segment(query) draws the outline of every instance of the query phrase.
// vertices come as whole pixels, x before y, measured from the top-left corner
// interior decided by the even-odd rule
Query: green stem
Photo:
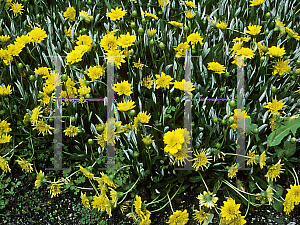
[[[127,195],[133,188],[137,183],[139,181],[140,177],[139,176],[137,180],[130,189],[125,193],[124,192],[124,196],[123,199],[117,204],[121,204],[125,199]]]
[[[198,171],[199,174],[201,179],[202,179],[203,182],[208,192],[210,192],[206,184],[206,183],[203,178],[200,172]]]
[[[98,191],[93,183],[92,181],[91,183],[90,177],[89,179],[88,177],[89,181],[93,187],[97,194],[98,195],[99,195]]]
[[[150,213],[157,212],[155,211],[160,211],[162,209],[167,205],[170,203],[168,201],[165,205],[160,208],[156,210],[150,211]],[[171,200],[175,197],[177,193],[180,189],[181,185],[182,186],[182,182],[180,186],[172,197]]]
[[[33,151],[32,155],[30,159],[32,159],[34,155],[34,151],[35,152],[32,140],[32,136],[31,131],[30,129],[30,135],[29,139],[30,137],[31,146],[33,150]]]

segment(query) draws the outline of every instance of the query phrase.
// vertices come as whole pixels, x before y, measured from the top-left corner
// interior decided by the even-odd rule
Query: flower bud
[[[134,116],[136,112],[135,111],[134,109],[133,109],[129,111],[129,115],[132,116]]]
[[[139,27],[138,32],[139,35],[143,35],[144,34],[144,30],[143,27]]]
[[[162,51],[163,49],[164,51],[165,47],[164,43],[160,42],[159,47]]]
[[[94,143],[93,139],[88,139],[88,145],[92,145]]]
[[[294,136],[292,139],[291,137],[291,142],[294,143],[296,142],[296,138]]]
[[[142,24],[144,25],[148,22],[147,21],[144,17],[142,20]]]
[[[271,88],[271,92],[274,93],[276,93],[277,89],[275,86],[272,86]]]
[[[188,32],[189,31],[189,27],[185,26],[184,29],[185,32]]]
[[[231,100],[229,103],[230,107],[232,107],[232,108],[236,106],[236,104],[235,100]]]
[[[18,69],[23,69],[24,65],[22,63],[18,63],[18,67],[17,65]]]
[[[132,16],[135,17],[137,16],[137,11],[135,9],[132,13]]]
[[[228,78],[231,76],[229,72],[225,72],[225,77]]]
[[[153,47],[154,43],[155,43],[153,39],[151,39],[149,43],[151,47],[152,45]]]
[[[130,27],[133,28],[135,28],[136,25],[134,21],[131,21],[130,23]]]
[[[68,80],[68,76],[65,74],[64,73],[61,77],[62,81],[66,82]]]
[[[220,118],[216,117],[214,119],[213,117],[213,122],[216,123],[220,120],[218,119]]]
[[[268,12],[265,14],[265,18],[266,20],[270,18],[271,15],[270,12]]]

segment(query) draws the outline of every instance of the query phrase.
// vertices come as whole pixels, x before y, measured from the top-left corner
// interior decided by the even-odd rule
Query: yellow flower
[[[80,62],[81,61],[83,56],[90,48],[89,46],[85,45],[78,45],[80,46],[75,46],[74,50],[69,53],[68,53],[66,58],[67,60],[67,64],[73,64],[77,62]]]
[[[90,172],[86,169],[84,168],[79,164],[79,166],[78,164],[80,171],[86,176],[84,177],[88,177],[90,179],[94,179],[94,174]]]
[[[300,39],[300,37],[296,31],[295,33],[292,29],[285,27],[287,28],[285,28],[287,33],[288,33],[289,36],[295,38],[298,42]]]
[[[227,220],[227,219],[223,217],[220,222],[220,225],[241,225],[246,224],[247,221],[242,218],[244,217],[240,214],[237,214],[237,216],[230,220]]]
[[[140,61],[140,57],[138,61],[139,62],[133,62],[135,68],[140,69],[142,70],[144,66],[149,67],[147,66],[146,65],[141,63]]]
[[[120,186],[114,183],[114,182],[110,180],[108,176],[102,172],[100,172],[101,175],[104,183],[105,183],[109,186],[115,188],[119,187]]]
[[[250,165],[250,163],[252,167],[254,162],[255,166],[257,163],[255,158],[259,156],[260,155],[256,155],[255,152],[255,150],[253,151],[250,150],[247,155],[248,157],[252,157],[251,158],[247,158],[247,163],[245,164]]]
[[[50,125],[45,124],[43,121],[43,119],[41,120],[39,120],[32,126],[36,126],[32,129],[34,130],[36,129],[38,130],[38,134],[41,134],[42,133],[44,137],[44,133],[50,132],[48,133],[52,134],[50,130],[53,129],[55,129],[50,126]]]
[[[163,72],[161,72],[161,75],[155,74],[157,75],[155,75],[157,79],[156,82],[156,89],[160,88],[161,87],[167,87],[167,89],[169,89],[169,85],[172,84],[171,81],[172,79],[170,75],[167,75]]]
[[[270,47],[272,48],[268,48],[268,52],[265,54],[269,54],[271,58],[272,57],[281,57],[286,53],[284,47],[280,48],[280,46],[275,47],[275,46]]]
[[[197,199],[199,200],[199,205],[200,207],[204,206],[210,209],[216,206],[216,202],[218,201],[218,197],[216,197],[216,194],[211,194],[213,193],[204,191],[203,194],[198,195]]]
[[[152,78],[154,76],[150,75],[152,76],[148,75],[150,76],[143,78],[143,81],[141,82],[143,86],[144,86],[149,89],[151,89],[154,83],[154,79],[153,81]]]
[[[238,164],[235,164],[229,168],[228,173],[228,177],[232,179],[233,178],[235,177],[237,172],[238,172],[237,165]]]
[[[207,165],[210,164],[209,159],[212,156],[208,156],[208,154],[206,154],[206,150],[204,149],[202,149],[200,153],[196,149],[196,154],[193,155],[197,158],[195,158],[191,160],[195,161],[193,167],[196,168],[196,172],[201,166],[202,172],[203,170],[202,166],[203,167],[207,168]]]
[[[39,106],[38,106],[36,108],[32,110],[31,121],[32,124],[34,125],[37,121],[39,118],[40,117],[42,117],[42,115],[39,115],[44,111],[40,111],[41,107]]]
[[[120,69],[121,64],[127,62],[124,60],[125,56],[124,54],[123,56],[123,51],[117,50],[108,50],[106,54],[108,57],[108,62],[114,62],[115,66],[119,69]],[[114,57],[109,57],[112,56]]]
[[[8,126],[10,126],[10,123],[6,123],[8,122],[4,120],[2,120],[0,124],[0,134],[4,133],[2,132],[9,133],[12,129]]]
[[[253,49],[252,51],[250,48],[246,48],[242,47],[241,49],[237,50],[236,55],[241,55],[243,57],[251,59],[254,55]]]
[[[24,160],[23,159],[19,157],[19,159],[22,159],[20,160],[16,160],[22,169],[23,172],[23,170],[27,173],[31,173],[33,169],[32,166],[34,164],[29,163],[28,161]]]
[[[11,4],[11,10],[13,11],[14,15],[19,14],[20,14],[21,16],[22,12],[24,6],[23,5],[18,3],[13,3],[15,4]]]
[[[146,17],[150,17],[155,19],[159,19],[158,18],[156,15],[149,13],[146,11],[141,13],[143,14],[141,15],[145,15]]]
[[[240,210],[239,212],[240,204],[236,204],[235,201],[236,200],[231,199],[233,198],[228,198],[226,202],[225,200],[223,203],[225,205],[221,207],[221,215],[223,219],[223,217],[227,220],[231,220],[237,217],[240,212],[241,214]]]
[[[124,17],[127,12],[122,10],[122,8],[117,7],[115,10],[113,9],[112,8],[110,13],[106,13],[106,16],[109,17],[111,18],[109,19],[116,21],[114,20],[119,20]]]
[[[46,38],[47,38],[48,35],[46,33],[43,29],[36,27],[29,33],[28,34],[28,35],[31,40],[31,42],[35,43],[36,42],[40,43],[40,42]]]
[[[128,96],[130,96],[130,94],[132,94],[131,88],[131,84],[129,83],[127,82],[129,81],[122,81],[120,84],[119,82],[116,84],[114,84],[114,91],[116,91],[118,95],[122,95],[124,94]]]
[[[3,134],[5,135],[1,134],[0,143],[2,143],[2,144],[10,142],[10,139],[13,137],[11,135],[7,135],[7,133],[5,133]]]
[[[64,28],[64,32],[66,36],[71,38],[72,37],[71,34],[71,26],[68,30],[65,26]]]
[[[92,203],[92,207],[102,211],[105,211],[105,196],[101,195],[99,196],[94,196]]]
[[[273,195],[272,187],[269,185],[266,191],[267,197],[267,199],[269,203],[270,206],[272,202],[273,203],[274,202]]]
[[[138,112],[140,113],[136,116],[136,120],[140,122],[141,123],[148,123],[151,117],[151,115],[147,115],[147,112],[140,111],[142,112]]]
[[[5,173],[10,172],[11,172],[11,169],[9,167],[7,160],[6,160],[0,156],[0,167]]]
[[[66,11],[64,13],[65,20],[69,19],[70,22],[74,22],[75,21],[76,11],[74,7],[68,7]]]
[[[130,100],[126,102],[125,103],[125,99],[123,102],[118,103],[117,109],[120,111],[127,111],[134,108],[135,106],[134,104],[136,103]]]
[[[37,69],[35,69],[34,73],[35,73],[42,76],[44,78],[48,78],[50,74],[49,71],[50,69],[51,71],[51,68],[45,67],[40,67]]]
[[[196,210],[193,211],[195,211],[194,214],[194,220],[196,220],[198,224],[199,223],[200,225],[203,223],[201,222],[207,221],[209,220],[208,215],[211,215],[207,213],[206,214],[204,210],[200,209],[200,211]]]
[[[5,96],[9,95],[7,94],[12,94],[11,85],[9,85],[6,87],[3,83],[1,87],[0,85],[0,95]]]
[[[10,38],[10,36],[8,35],[1,35],[0,37],[0,41],[4,43],[8,41]]]
[[[81,191],[81,199],[82,203],[86,209],[87,208],[90,209],[90,206],[89,201],[86,196],[86,194],[83,194]]]
[[[273,66],[274,68],[273,75],[277,74],[282,75],[285,73],[289,74],[289,73],[291,69],[291,67],[289,65],[289,59],[283,61],[283,59],[279,59],[276,63],[277,64]]]
[[[161,6],[161,9],[163,9],[163,0],[158,0],[159,6]],[[168,4],[168,0],[164,0],[165,4],[167,5]]]
[[[194,4],[193,1],[183,1],[179,4],[184,5],[185,5],[191,8],[196,8],[195,2]]]
[[[119,39],[117,41],[118,45],[124,48],[134,45],[135,39],[136,41],[136,36],[134,35],[130,35],[128,31],[126,35],[120,35]]]
[[[261,31],[262,26],[252,25],[253,26],[248,26],[249,31],[246,30],[245,33],[247,33],[251,35],[256,35],[260,33]]]
[[[185,43],[180,43],[177,48],[173,48],[177,51],[176,56],[178,58],[185,55],[185,51],[189,48],[188,42],[183,42]]]
[[[57,183],[60,181],[57,181],[56,183],[54,178],[54,182],[51,182],[50,180],[51,186],[47,187],[47,189],[50,189],[51,198],[53,198],[53,196],[55,197],[62,192],[61,189],[62,187],[60,186],[64,184],[60,183],[61,184]]]
[[[285,201],[283,205],[284,205],[284,210],[288,215],[294,208],[294,206],[299,204],[300,202],[300,185],[293,184],[295,185],[291,186],[293,185],[290,185],[291,188],[286,190],[288,191],[288,192],[286,196]]]
[[[79,132],[79,131],[78,127],[76,127],[71,125],[65,130],[64,131],[65,135],[71,137],[72,137],[76,136]]]
[[[203,39],[198,32],[198,31],[195,33],[190,34],[187,38],[187,43],[191,42],[192,48],[193,50],[195,46],[199,41],[200,45],[202,45],[202,47],[204,43],[202,41]]]
[[[196,13],[192,10],[188,10],[185,14],[185,16],[189,19],[191,19],[195,17]]]
[[[250,0],[250,4],[251,2],[250,6],[256,6],[260,5],[266,1],[267,0]]]
[[[175,22],[177,21],[172,21],[168,22],[168,23],[178,28],[182,28],[183,24],[184,23]]]
[[[284,106],[285,108],[285,102],[283,102],[283,100],[278,101],[275,99],[276,100],[272,99],[272,103],[270,102],[269,102],[266,104],[268,105],[263,107],[268,108],[269,112],[271,113],[270,116],[275,113],[279,111],[280,109],[281,111]]]
[[[47,180],[44,175],[44,172],[40,171],[37,176],[35,183],[35,186],[37,189],[42,186],[42,184],[46,183],[47,181]]]
[[[266,177],[268,178],[268,183],[271,180],[272,183],[274,178],[275,180],[276,183],[276,178],[279,177],[280,177],[280,172],[281,174],[284,169],[283,169],[280,167],[284,164],[280,164],[280,160],[281,161],[280,159],[277,164],[276,164],[271,167],[270,168],[265,176]]]
[[[215,25],[220,29],[224,29],[223,30],[227,28],[227,23],[223,21],[221,21]]]
[[[189,218],[188,219],[189,213],[188,215],[186,208],[183,212],[179,210],[175,211],[170,217],[168,222],[165,223],[169,223],[171,225],[178,225],[176,224],[184,225],[188,222]]]
[[[115,34],[108,34],[104,36],[103,37],[100,42],[101,47],[105,49],[106,51],[110,50],[114,50],[118,48],[117,39],[114,35]]]
[[[278,37],[279,36],[286,32],[285,24],[284,24],[281,22],[279,16],[278,18],[278,14],[277,17],[275,21],[276,23],[276,28],[277,26],[280,30]]]
[[[95,80],[96,80],[103,76],[105,72],[105,68],[102,66],[93,66],[95,67],[91,67],[85,72],[92,81]]]
[[[189,95],[193,95],[192,94],[191,92],[196,89],[193,87],[193,83],[190,81],[185,81],[183,78],[181,82],[175,81],[174,84],[174,88],[179,89],[179,90],[187,92]]]
[[[266,160],[265,156],[266,158],[265,150],[260,156],[259,161],[260,167],[262,170],[263,166],[267,165],[266,164]]]
[[[215,73],[219,73],[220,74],[225,73],[226,66],[225,68],[225,66],[220,64],[221,63],[215,62],[210,62],[212,63],[208,63],[208,69],[214,71]]]
[[[149,29],[147,31],[147,35],[150,39],[151,38],[155,35],[157,30],[153,28]]]
[[[80,20],[82,21],[83,20],[87,23],[89,23],[92,17],[88,12],[82,11],[79,13]]]
[[[90,37],[87,35],[82,35],[77,38],[79,40],[75,43],[78,45],[84,45],[89,46],[88,52],[89,51],[92,49],[92,45],[93,46],[91,37]]]

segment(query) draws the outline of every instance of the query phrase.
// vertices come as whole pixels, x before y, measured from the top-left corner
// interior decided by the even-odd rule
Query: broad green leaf
[[[276,130],[272,132],[269,136],[267,140],[267,146],[269,147],[279,145],[282,139],[289,134],[289,133],[291,130],[294,135],[296,134],[296,130],[300,127],[300,118],[296,118],[298,119],[293,119],[289,121],[285,122],[285,125],[283,125]]]

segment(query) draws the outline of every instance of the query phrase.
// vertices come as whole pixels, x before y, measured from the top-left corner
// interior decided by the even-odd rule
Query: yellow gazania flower
[[[144,86],[149,89],[151,89],[154,83],[154,79],[153,81],[152,78],[154,76],[150,75],[152,76],[148,75],[150,76],[143,78],[143,81],[141,82],[143,86]]]
[[[114,35],[114,33],[110,34],[108,34],[104,36],[103,37],[100,42],[101,47],[105,49],[104,50],[108,51],[109,50],[114,50],[118,48],[117,38]]]
[[[250,4],[251,2],[250,6],[256,6],[260,5],[266,1],[267,0],[250,0]]]
[[[164,5],[163,1],[164,1],[166,5],[168,4],[168,0],[162,0],[158,0],[159,7],[160,5],[162,10],[163,9],[163,5]]]
[[[236,54],[237,56],[241,55],[243,57],[251,59],[254,55],[253,49],[252,51],[250,48],[245,48],[243,47],[237,51]]]
[[[80,20],[82,21],[83,20],[87,23],[89,23],[92,17],[88,12],[82,11],[79,13]]]
[[[262,170],[263,166],[267,165],[266,164],[266,157],[265,159],[266,156],[265,151],[260,155],[259,160],[260,167]]]
[[[10,38],[10,36],[8,35],[1,35],[0,37],[0,41],[4,43],[8,41]]]
[[[269,54],[271,58],[272,57],[281,57],[286,53],[284,47],[280,48],[280,46],[275,47],[275,46],[270,47],[272,48],[268,48],[268,52],[265,54]]]
[[[272,183],[274,178],[276,183],[276,178],[279,177],[280,177],[280,173],[283,173],[283,170],[285,170],[280,167],[284,164],[280,164],[281,160],[279,160],[277,164],[275,164],[271,167],[270,168],[265,176],[266,177],[267,177],[269,183],[270,179]]]
[[[171,81],[172,79],[170,75],[167,75],[163,72],[161,72],[161,75],[156,74],[155,76],[157,77],[156,84],[156,89],[157,89],[161,87],[167,87],[167,89],[169,89],[169,85],[172,84]]]
[[[33,43],[37,42],[39,43],[46,38],[47,38],[48,35],[46,33],[43,29],[36,27],[31,31],[31,32],[27,34]]]
[[[196,8],[195,2],[194,4],[193,1],[183,1],[179,4],[184,5],[185,5],[191,8]]]
[[[283,102],[283,100],[278,101],[275,99],[276,100],[272,99],[272,103],[270,102],[267,103],[267,106],[264,106],[264,107],[269,109],[270,113],[271,113],[270,116],[275,113],[282,109],[285,105],[284,106],[285,102]]]
[[[142,70],[144,66],[149,67],[147,65],[143,64],[140,62],[140,57],[138,61],[139,62],[133,62],[135,68]]]
[[[151,38],[155,35],[157,30],[153,28],[149,29],[147,31],[147,35],[150,39]]]
[[[149,13],[146,11],[141,13],[143,14],[141,15],[145,15],[146,17],[150,17],[155,19],[159,19],[158,18],[156,15]]]
[[[229,168],[228,173],[228,177],[232,179],[233,178],[235,177],[237,172],[238,172],[237,165],[238,164],[235,164]]]
[[[289,74],[291,69],[291,67],[289,65],[289,59],[283,61],[283,59],[279,59],[276,63],[277,64],[273,66],[274,68],[273,75],[277,74],[282,75],[285,73]]]
[[[118,95],[122,95],[124,94],[128,96],[130,96],[131,93],[132,95],[131,84],[127,82],[129,81],[121,81],[119,84],[119,82],[116,84],[114,84],[114,91],[117,92]]]
[[[140,122],[141,123],[148,123],[151,117],[151,115],[147,115],[147,112],[142,111],[140,112],[139,112],[135,119],[135,120]]]
[[[224,206],[221,206],[221,213],[222,217],[223,217],[227,220],[231,220],[237,217],[240,212],[241,214],[240,210],[239,212],[240,204],[236,204],[235,201],[236,200],[231,199],[233,198],[228,198],[227,201],[225,201],[223,202]]]
[[[89,51],[92,49],[92,45],[93,46],[91,37],[90,37],[87,35],[81,35],[76,39],[79,40],[75,43],[78,45],[84,45],[89,46],[88,52]]]
[[[189,218],[188,219],[189,215],[190,214],[188,214],[186,209],[183,211],[178,210],[173,213],[169,218],[169,221],[165,223],[169,223],[171,225],[175,225],[177,224],[184,225],[188,222]]]
[[[223,30],[227,28],[227,23],[223,21],[221,21],[215,25],[218,27],[218,28]]]
[[[124,60],[125,56],[123,53],[125,51],[115,50],[108,50],[106,54],[108,57],[108,62],[114,62],[115,66],[119,69],[120,69],[121,64],[127,62]],[[114,57],[109,57],[112,56]]]
[[[22,12],[24,6],[23,5],[18,3],[15,3],[11,5],[11,10],[13,11],[14,15],[19,14],[20,14],[21,16]]]
[[[215,62],[210,62],[212,63],[208,63],[208,69],[214,71],[216,73],[220,74],[225,73],[226,66],[225,68],[225,66],[220,64],[221,63]]]
[[[36,126],[32,129],[34,130],[36,129],[38,130],[38,134],[41,134],[42,133],[44,137],[44,135],[45,133],[50,132],[48,133],[52,135],[51,129],[55,129],[49,125],[47,125],[47,124],[43,122],[43,118],[42,120],[38,120],[33,126]]]
[[[197,199],[199,200],[199,205],[200,207],[204,206],[210,209],[216,206],[216,202],[218,201],[218,197],[216,197],[216,194],[212,194],[214,193],[204,191],[203,194],[198,195]]]
[[[123,18],[127,12],[122,10],[122,8],[117,7],[115,10],[113,9],[112,8],[110,13],[106,13],[106,16],[110,18],[111,20],[116,21],[114,20],[119,20]]]
[[[183,24],[184,23],[180,23],[175,21],[172,21],[168,22],[168,23],[176,27],[177,28],[182,28]]]
[[[202,44],[202,47],[204,43],[202,42],[203,38],[201,36],[198,32],[198,31],[195,33],[190,34],[187,38],[187,43],[190,43],[191,41],[192,49],[194,49],[195,45],[199,42],[201,46]]]
[[[249,165],[251,164],[252,167],[254,162],[255,166],[257,163],[255,158],[259,156],[260,155],[256,155],[255,152],[255,150],[253,151],[250,150],[247,155],[248,157],[252,157],[250,158],[246,158],[247,162],[246,164]]]
[[[286,32],[285,24],[284,24],[281,22],[279,16],[278,18],[278,14],[277,17],[275,21],[276,22],[276,26],[274,27],[278,27],[280,31],[278,36],[279,36]]]
[[[20,160],[16,160],[22,169],[23,172],[23,170],[27,173],[31,173],[33,169],[32,166],[34,164],[29,163],[28,161],[23,159],[19,157]]]
[[[5,173],[10,172],[11,172],[11,168],[10,170],[7,160],[3,158],[0,156],[0,167]]]
[[[135,104],[134,106],[135,102],[130,100],[128,101],[123,100],[125,101],[118,103],[117,108],[119,111],[127,111],[134,108],[135,106]]]
[[[136,41],[136,36],[134,35],[130,35],[128,31],[126,35],[120,35],[119,39],[117,41],[118,45],[124,48],[134,45],[135,39]]]
[[[78,164],[80,171],[86,176],[84,177],[88,177],[90,179],[94,180],[94,174],[90,172],[86,169],[84,168],[79,164],[79,166]]]
[[[76,11],[74,7],[68,7],[66,11],[64,13],[65,20],[69,19],[70,22],[74,22],[75,20],[76,15]]]
[[[187,92],[189,95],[193,95],[192,94],[191,92],[196,89],[193,87],[193,83],[190,81],[185,81],[183,78],[181,82],[177,81],[174,82],[174,88],[179,89],[179,90]]]
[[[191,160],[195,161],[192,167],[196,168],[196,172],[201,166],[202,172],[203,170],[202,166],[203,167],[207,168],[207,165],[210,164],[209,159],[212,156],[208,156],[208,154],[206,154],[206,150],[204,149],[202,149],[200,153],[196,149],[196,154],[193,155],[197,158],[195,158]]]
[[[285,27],[287,28],[285,28],[287,33],[289,34],[287,35],[296,39],[298,42],[300,39],[300,37],[296,31],[295,33],[292,29]]]
[[[188,42],[183,42],[185,43],[180,43],[177,48],[173,48],[177,51],[176,56],[178,58],[185,55],[185,49],[186,51],[189,47]]]
[[[65,130],[64,131],[65,135],[70,137],[74,137],[75,136],[80,132],[78,127],[76,127],[71,125]]]
[[[93,67],[91,66],[85,73],[92,81],[95,80],[96,80],[102,77],[105,73],[105,67],[103,66],[93,66]]]
[[[249,31],[247,30],[244,32],[249,34],[252,35],[256,35],[260,33],[261,31],[262,26],[261,26],[251,25],[253,26],[248,26]]]
[[[191,19],[195,17],[196,13],[192,10],[188,10],[185,14],[185,16],[189,19]]]
[[[38,189],[39,188],[45,183],[47,182],[47,180],[45,176],[44,177],[44,172],[40,171],[37,176],[36,179],[35,183],[35,187]]]
[[[90,206],[88,198],[87,199],[86,194],[83,194],[81,191],[81,199],[82,203],[86,209],[87,208],[90,209]]]
[[[55,182],[55,180],[54,178],[54,182],[50,181],[51,185],[52,186],[47,187],[47,189],[50,189],[51,198],[55,197],[62,192],[61,189],[62,187],[60,186],[64,184],[60,183],[57,183],[60,181]]]
[[[10,95],[8,94],[12,94],[11,85],[8,85],[6,88],[5,84],[2,84],[2,86],[0,86],[0,95],[5,96]]]

